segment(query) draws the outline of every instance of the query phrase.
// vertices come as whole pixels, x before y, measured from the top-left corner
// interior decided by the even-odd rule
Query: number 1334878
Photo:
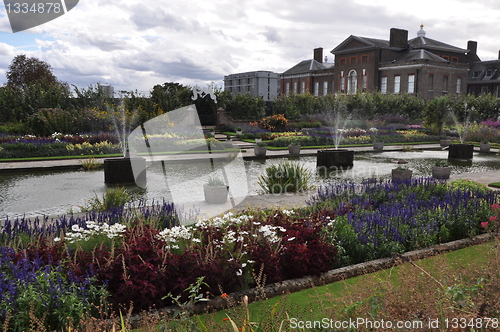
[[[57,14],[64,10],[63,9],[60,3],[49,3],[51,2],[44,3],[32,3],[34,4],[26,3],[19,3],[15,2],[11,3],[10,2],[6,4],[6,10],[8,14],[13,13],[17,14],[22,13],[27,13],[42,14],[55,13]]]

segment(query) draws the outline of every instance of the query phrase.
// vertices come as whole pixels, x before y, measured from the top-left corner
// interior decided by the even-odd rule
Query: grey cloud
[[[198,30],[201,31],[201,26],[199,22],[192,20],[189,21],[183,18],[169,12],[165,8],[150,6],[138,5],[131,8],[132,14],[130,18],[139,30],[144,30],[158,27],[178,31],[194,31]]]
[[[277,28],[273,27],[266,26],[264,31],[259,34],[263,35],[269,42],[276,42],[278,43],[282,41],[283,39],[279,33]]]
[[[75,36],[79,45],[88,45],[96,47],[103,51],[108,52],[118,50],[125,50],[130,48],[126,40],[111,35],[103,34],[78,33],[77,33]]]
[[[155,76],[164,77],[184,78],[194,80],[204,80],[209,81],[214,80],[220,80],[224,74],[219,73],[214,70],[206,63],[202,61],[203,59],[196,63],[190,59],[183,56],[179,56],[174,60],[164,61],[160,55],[156,54],[150,54],[144,53],[144,54],[128,57],[125,59],[117,59],[118,67],[128,70],[143,72],[153,72]]]

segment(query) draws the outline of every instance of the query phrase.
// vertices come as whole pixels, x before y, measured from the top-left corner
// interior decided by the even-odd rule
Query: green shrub
[[[113,208],[121,207],[133,200],[133,195],[128,192],[124,187],[119,187],[115,188],[108,188],[105,194],[100,198],[96,195],[91,199],[90,199],[85,207],[81,207],[83,212],[94,211],[107,211]]]
[[[264,175],[259,176],[258,183],[265,193],[278,194],[297,192],[299,192],[313,188],[310,183],[311,175],[311,171],[298,163],[289,161],[283,161],[278,164],[267,167]]]

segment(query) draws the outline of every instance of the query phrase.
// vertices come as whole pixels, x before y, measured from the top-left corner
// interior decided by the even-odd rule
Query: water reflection
[[[0,217],[9,217],[25,215],[29,216],[40,215],[62,214],[72,211],[76,212],[80,211],[80,206],[84,206],[88,200],[96,195],[100,197],[106,192],[103,171],[84,172],[80,171],[51,171],[49,172],[20,173],[0,174]],[[430,176],[432,167],[437,160],[447,160],[448,151],[439,151],[407,152],[396,151],[361,153],[355,155],[354,167],[345,170],[333,169],[316,172],[316,157],[301,157],[298,161],[315,175],[313,183],[317,186],[328,183],[349,180],[360,181],[367,178],[389,177],[391,170],[397,166],[395,160],[402,159],[408,162],[406,166],[414,171],[414,176]],[[138,196],[150,201],[171,201],[172,196],[162,168],[160,164],[148,166],[146,190],[135,186],[126,187]],[[476,153],[473,159],[466,162],[458,161],[449,161],[452,168],[452,174],[480,172],[500,169],[500,160],[496,154],[482,154]],[[272,164],[279,163],[281,159],[257,159],[244,161],[246,173],[238,176],[238,180],[247,182],[249,195],[254,195],[260,193],[260,188],[257,183],[258,177],[263,174],[266,167]],[[179,179],[186,178],[191,178],[191,185],[202,186],[205,181],[200,169],[193,163],[186,162],[166,164],[169,174],[179,174]],[[196,201],[202,201],[204,196],[190,196],[187,198]]]

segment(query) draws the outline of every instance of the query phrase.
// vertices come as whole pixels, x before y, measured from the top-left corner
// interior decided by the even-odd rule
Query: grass
[[[113,188],[108,188],[105,193],[99,198],[96,193],[93,198],[89,199],[86,206],[81,206],[82,212],[97,211],[107,211],[113,208],[117,208],[125,205],[133,200],[133,195],[128,192],[124,187],[115,187]]]
[[[489,183],[488,186],[491,187],[496,188],[500,188],[500,182],[492,182],[494,183]]]
[[[248,308],[252,322],[266,322],[273,314],[276,322],[287,321],[285,325],[289,327],[288,319],[295,318],[302,321],[320,321],[325,318],[344,319],[363,317],[370,317],[374,320],[386,319],[421,320],[427,323],[428,320],[437,318],[468,317],[487,303],[498,313],[500,303],[483,302],[486,292],[497,283],[500,276],[500,261],[498,243],[489,242],[421,260],[414,263],[407,263],[385,270],[360,276],[326,285],[249,304]],[[200,316],[201,321],[207,326],[211,326],[211,331],[222,331],[229,330],[229,322],[225,321],[228,316],[241,325],[243,316],[241,305],[230,309]]]
[[[275,194],[279,194],[295,192],[303,192],[301,191],[312,189],[312,187],[309,182],[312,175],[310,171],[300,164],[286,160],[276,165],[272,165],[267,167],[264,175],[259,176],[258,183],[265,193]]]

